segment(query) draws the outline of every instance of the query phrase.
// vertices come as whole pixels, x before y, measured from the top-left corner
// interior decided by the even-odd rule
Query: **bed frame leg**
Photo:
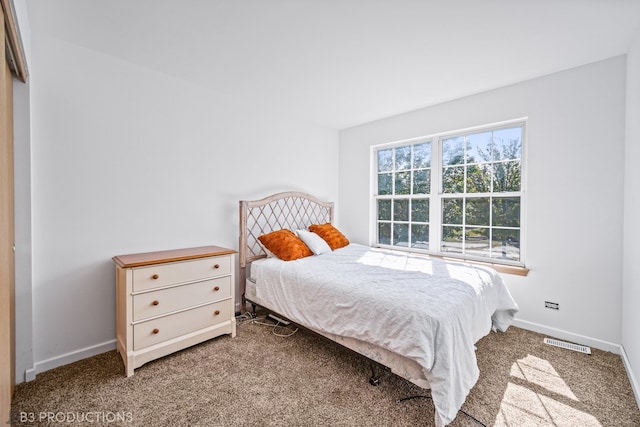
[[[369,382],[372,386],[376,386],[380,385],[380,376],[376,374],[374,366],[374,364],[370,364],[371,368],[372,374],[369,380]]]

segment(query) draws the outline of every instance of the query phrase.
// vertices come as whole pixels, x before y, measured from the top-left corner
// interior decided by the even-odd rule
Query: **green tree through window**
[[[429,239],[429,200],[431,189],[431,141],[422,141],[418,143],[383,149],[377,151],[377,198],[376,202],[377,214],[377,244],[428,249]]]
[[[511,263],[521,264],[522,196],[522,156],[525,123],[520,122],[509,125],[450,135],[433,137],[381,147],[374,150],[377,159],[375,204],[376,208],[376,244],[450,254],[467,258],[491,259]],[[434,189],[433,182],[440,184]]]

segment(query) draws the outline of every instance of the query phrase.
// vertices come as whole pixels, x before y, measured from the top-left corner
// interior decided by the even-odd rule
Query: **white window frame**
[[[480,262],[484,263],[520,267],[525,267],[526,252],[526,204],[527,134],[527,117],[517,119],[423,136],[371,146],[370,155],[371,186],[370,209],[370,245],[384,248]],[[493,131],[518,126],[522,126],[521,155],[520,161],[521,169],[520,179],[521,187],[519,192],[499,193],[459,193],[466,197],[470,195],[474,197],[490,196],[494,197],[501,195],[506,197],[513,196],[520,197],[520,233],[519,260],[513,260],[453,253],[441,251],[442,227],[443,223],[442,212],[442,199],[454,196],[449,193],[442,193],[442,140],[448,138],[486,131]],[[381,150],[409,145],[415,145],[431,140],[431,193],[425,196],[429,198],[429,250],[424,249],[382,244],[377,243],[378,228],[377,202],[386,196],[378,197],[378,175],[377,152]]]

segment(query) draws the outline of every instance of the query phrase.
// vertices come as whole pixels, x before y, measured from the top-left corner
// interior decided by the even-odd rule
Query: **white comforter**
[[[479,377],[474,344],[494,328],[504,332],[519,309],[500,277],[493,269],[416,256],[401,252],[376,249],[354,243],[330,253],[286,262],[271,257],[254,263],[251,275],[257,282],[256,295],[260,301],[269,301],[269,308],[304,326],[320,331],[367,341],[414,360],[423,368],[425,376],[429,382],[436,411],[436,426],[444,426],[452,421]]]

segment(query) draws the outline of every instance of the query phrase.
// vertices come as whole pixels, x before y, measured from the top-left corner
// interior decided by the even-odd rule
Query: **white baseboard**
[[[36,377],[36,369],[37,368],[33,367],[26,370],[25,371],[24,377],[24,381],[27,382],[34,380]]]
[[[54,368],[65,365],[90,357],[116,349],[116,339],[81,349],[35,363],[34,367],[25,372],[25,380],[28,381],[35,379],[36,375]]]
[[[542,325],[532,322],[515,319],[514,318],[513,325],[520,328],[532,331],[552,337],[578,344],[586,345],[600,350],[607,351],[620,355],[621,353],[621,345],[602,340],[597,339]]]
[[[638,381],[633,372],[625,350],[623,346],[621,346],[621,357],[623,361],[631,386],[635,396],[638,407],[640,407],[640,385]]]

